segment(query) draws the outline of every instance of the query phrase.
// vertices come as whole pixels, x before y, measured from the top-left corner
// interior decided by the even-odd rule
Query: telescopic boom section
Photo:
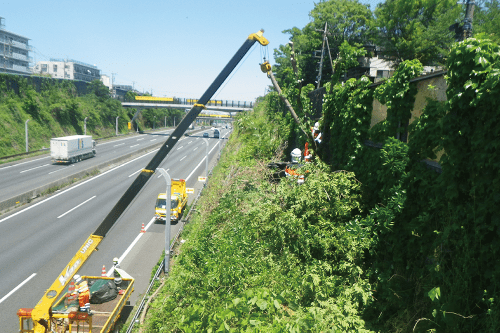
[[[85,243],[46,292],[43,297],[32,311],[33,327],[35,333],[44,333],[49,331],[50,321],[50,308],[69,282],[73,276],[88,258],[122,214],[127,208],[148,181],[155,171],[190,125],[195,119],[222,84],[253,45],[257,42],[264,46],[268,45],[268,41],[263,35],[263,29],[258,32],[250,35],[229,62],[202,96],[182,120],[156,154],[138,176],[101,223],[94,233],[89,237]]]

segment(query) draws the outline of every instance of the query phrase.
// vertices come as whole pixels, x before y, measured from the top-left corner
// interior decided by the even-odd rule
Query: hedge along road
[[[153,151],[54,194],[19,211],[4,215],[0,220],[0,314],[3,330],[11,332],[18,329],[16,311],[22,307],[34,307],[45,291],[51,284],[87,238],[96,228],[136,177],[138,171],[145,166],[154,153]],[[103,264],[110,270],[113,257],[119,257],[123,268],[136,278],[136,290],[131,299],[133,303],[147,287],[152,269],[159,259],[164,247],[164,236],[165,224],[152,221],[157,194],[165,191],[165,180],[155,175],[149,182],[107,235],[99,247],[99,251],[93,254],[80,270],[81,274],[100,275]],[[203,185],[197,182],[199,176],[205,175],[205,143],[201,136],[185,137],[178,142],[161,167],[168,171],[172,178],[185,178],[188,186],[199,190]],[[209,143],[211,164],[215,163],[219,140],[210,138]],[[136,241],[143,222],[148,231]],[[171,225],[172,238],[176,234],[180,223]],[[196,190],[190,199],[196,196]]]
[[[18,161],[6,164],[0,166],[0,208],[0,212],[28,202],[44,193],[49,189],[70,183],[83,178],[93,173],[97,170],[103,170],[122,163],[143,153],[147,150],[156,149],[166,140],[166,136],[174,130],[172,129],[152,133],[136,135],[130,137],[96,144],[97,153],[95,157],[72,164],[51,164],[50,153],[46,156]]]

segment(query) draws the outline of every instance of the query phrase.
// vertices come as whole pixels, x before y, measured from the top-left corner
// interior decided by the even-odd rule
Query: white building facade
[[[4,18],[0,17],[0,72],[14,74],[30,74],[30,67],[29,65],[32,60],[28,53],[33,49],[29,44],[29,38],[10,32],[4,29]]]
[[[101,76],[100,71],[97,66],[70,59],[50,59],[50,61],[39,61],[33,68],[33,73],[42,74],[47,74],[54,78],[55,78],[86,81],[89,82],[96,80],[101,80]]]

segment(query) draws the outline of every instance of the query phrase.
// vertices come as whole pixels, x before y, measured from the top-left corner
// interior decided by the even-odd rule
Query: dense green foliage
[[[393,138],[395,124],[407,121],[414,102],[413,86],[408,84],[413,72],[421,66],[414,62],[404,62],[398,69],[392,79],[376,89],[375,95],[389,107],[386,121],[369,131],[363,120],[370,112],[371,103],[355,102],[362,96],[358,91],[346,98],[344,92],[354,85],[354,81],[336,89],[324,105],[324,120],[329,122],[331,142],[342,142],[343,154],[331,148],[332,167],[341,167],[354,172],[363,185],[365,204],[372,208],[363,223],[374,228],[374,241],[366,260],[368,272],[376,301],[365,308],[364,318],[370,328],[381,331],[394,332],[426,331],[453,332],[475,331],[496,332],[500,325],[497,300],[499,296],[498,273],[498,232],[500,226],[495,211],[499,204],[500,182],[496,150],[500,111],[495,96],[498,92],[500,57],[498,45],[486,40],[471,39],[454,46],[448,60],[448,103],[429,101],[421,117],[410,126],[411,141],[407,144]],[[441,160],[442,173],[437,173],[426,168],[421,160],[436,158],[436,151],[442,148],[446,151]],[[368,137],[384,144],[381,150],[355,144]],[[360,120],[359,124],[348,119]],[[396,105],[395,112],[389,110]]]
[[[462,7],[456,5],[456,1],[452,0],[387,0],[378,5],[375,11],[376,21],[379,34],[376,40],[377,45],[383,47],[388,54],[395,57],[399,61],[417,59],[425,64],[444,63],[443,57],[449,50],[454,40],[454,33],[447,28],[461,19]]]
[[[409,126],[411,140],[407,143],[395,138],[394,124],[405,122],[416,98],[410,80],[422,67],[417,61],[403,62],[392,78],[374,91],[365,79],[335,85],[325,101],[322,122],[329,138],[318,152],[321,159],[300,169],[307,174],[305,185],[298,186],[294,179],[284,179],[278,184],[268,183],[269,172],[263,165],[273,157],[279,158],[288,135],[297,135],[288,116],[284,116],[275,94],[269,94],[260,104],[256,112],[241,117],[199,208],[200,213],[191,224],[167,285],[155,302],[145,329],[151,332],[239,331],[258,332],[497,332],[500,328],[499,299],[500,249],[498,239],[500,223],[496,210],[500,203],[500,165],[497,151],[500,122],[497,98],[500,88],[500,54],[498,45],[487,40],[470,39],[453,47],[448,60],[448,102],[429,101],[421,117]],[[369,130],[372,98],[375,94],[389,106],[388,119],[376,129]],[[441,160],[442,172],[438,173],[426,167],[421,160],[435,158],[436,151],[442,148],[446,151]],[[381,144],[381,150],[364,145],[364,140],[376,137]]]
[[[280,152],[281,143],[277,135],[287,135],[287,121],[268,108],[273,96],[269,95],[255,113],[243,116],[235,123],[235,129],[227,148],[198,210],[203,213],[190,224],[189,233],[182,236],[186,239],[165,287],[153,306],[148,327],[151,332],[247,331],[284,332],[304,331],[365,332],[364,325],[359,313],[365,303],[370,301],[370,291],[362,267],[363,252],[369,248],[371,241],[369,233],[356,217],[364,211],[360,201],[360,183],[349,173],[341,172],[330,175],[323,166],[308,165],[308,179],[305,185],[297,187],[295,179],[285,179],[277,186],[267,181],[269,173],[262,164],[271,152]]]
[[[296,27],[282,31],[289,35],[294,45],[298,66],[299,78],[305,84],[316,84],[318,73],[318,51],[322,49],[323,37],[322,31],[328,23],[321,86],[332,80],[334,74],[344,74],[335,68],[335,62],[342,58],[340,45],[345,42],[368,48],[367,57],[374,56],[374,46],[388,59],[395,60],[396,65],[405,60],[418,60],[424,65],[444,65],[455,39],[455,32],[448,29],[454,24],[463,25],[465,7],[452,0],[389,0],[381,2],[376,8],[371,8],[357,0],[330,0],[317,2],[309,14],[311,21],[304,28]],[[473,32],[487,37],[498,42],[500,38],[500,2],[496,0],[476,0],[473,22]],[[291,74],[290,49],[285,45],[281,45],[274,50],[275,63],[274,72],[277,80],[281,87],[290,85],[296,78]]]
[[[489,38],[494,41],[498,43],[500,42],[500,0],[477,0],[476,3],[476,7],[474,13],[474,23],[473,25],[475,34],[485,34]]]

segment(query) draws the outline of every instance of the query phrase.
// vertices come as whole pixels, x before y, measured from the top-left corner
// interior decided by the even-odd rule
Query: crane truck
[[[72,332],[92,332],[96,332],[93,328],[93,322],[86,313],[72,311],[67,314],[67,318],[61,318],[61,314],[57,307],[63,293],[68,292],[66,288],[74,276],[101,242],[108,232],[152,176],[157,168],[205,106],[252,46],[257,42],[263,46],[268,45],[268,41],[263,35],[263,29],[256,33],[250,34],[243,44],[202,96],[193,106],[166,141],[122,196],[97,228],[94,233],[89,236],[80,249],[64,268],[33,309],[20,309],[18,313],[20,328],[19,332],[42,333],[55,332],[58,321],[67,319],[68,326],[63,327],[62,333],[69,331],[69,322],[72,322]],[[103,333],[112,331],[112,326],[105,326],[99,330]],[[114,308],[118,312],[121,302]],[[86,327],[83,331],[81,327]]]

